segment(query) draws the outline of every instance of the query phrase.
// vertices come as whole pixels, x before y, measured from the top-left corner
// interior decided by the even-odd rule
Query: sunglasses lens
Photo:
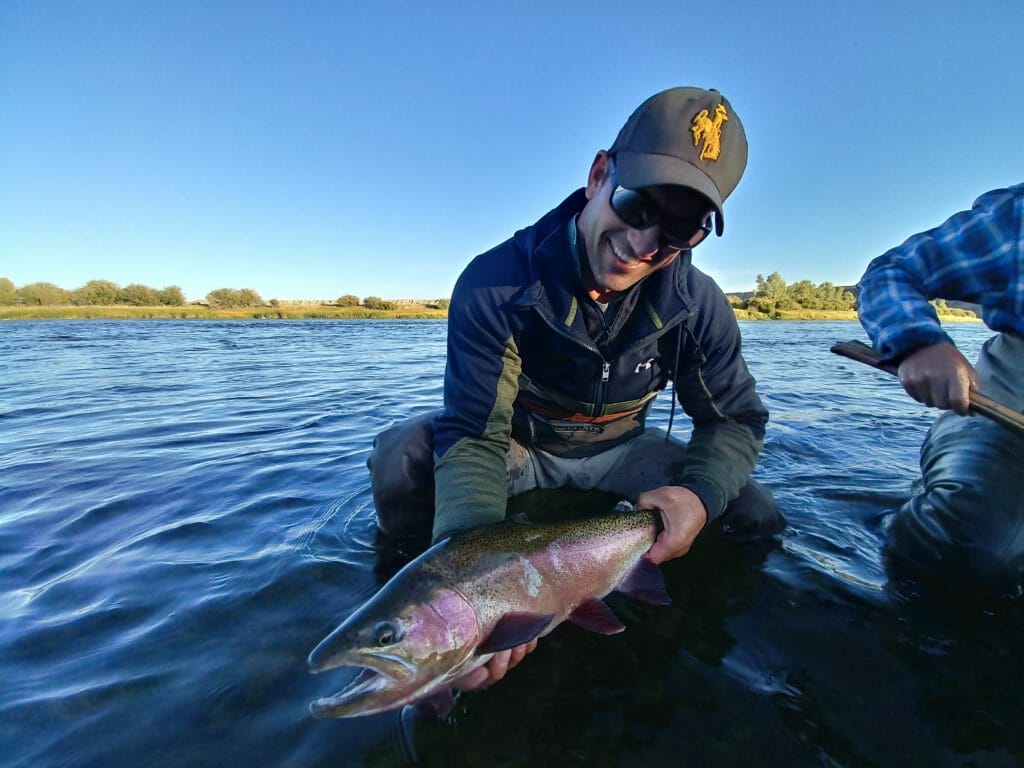
[[[657,224],[661,226],[661,244],[679,250],[690,248],[692,240],[702,233],[709,234],[713,226],[710,212],[699,222],[676,220],[671,220],[663,216],[658,206],[641,192],[616,185],[614,178],[614,163],[611,168],[613,189],[609,199],[610,206],[619,219],[628,226],[635,229],[646,229]]]
[[[611,207],[618,217],[627,225],[636,229],[646,229],[658,222],[658,211],[640,194],[635,191],[620,187],[616,187],[612,193],[610,200]]]
[[[692,228],[679,228],[682,226],[677,222],[671,223],[663,223],[661,228],[662,234],[662,239],[666,245],[674,247],[685,247],[694,234]]]
[[[693,239],[702,234],[707,235],[712,231],[713,221],[710,212],[698,223],[685,223],[678,221],[662,222],[662,238],[664,243],[670,247],[681,249],[690,248]]]

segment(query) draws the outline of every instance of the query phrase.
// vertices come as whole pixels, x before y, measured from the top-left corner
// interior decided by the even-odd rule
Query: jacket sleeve
[[[693,428],[688,448],[687,463],[677,483],[691,490],[700,497],[707,511],[709,522],[719,516],[747,482],[762,447],[768,413],[755,390],[755,382],[741,354],[741,336],[735,316],[724,295],[716,287],[710,300],[701,307],[690,330],[681,328],[683,334],[691,333],[696,346],[696,357],[688,362],[681,360],[676,387],[679,401],[692,419]]]
[[[941,298],[975,302],[987,307],[1014,307],[1020,300],[1011,294],[1022,282],[1022,230],[1021,209],[1024,204],[1024,184],[1014,188],[990,192],[978,199],[970,210],[958,213],[936,228],[915,235],[871,262],[859,284],[857,306],[859,319],[884,362],[897,362],[915,349],[932,344],[952,341],[942,328],[930,299]]]
[[[444,411],[435,421],[435,515],[433,535],[435,541],[455,531],[502,520],[506,512],[508,488],[506,461],[510,436],[513,403],[517,395],[521,361],[506,314],[501,311],[501,300],[491,287],[472,286],[472,275],[463,274],[453,294],[449,316],[447,356],[444,389]]]

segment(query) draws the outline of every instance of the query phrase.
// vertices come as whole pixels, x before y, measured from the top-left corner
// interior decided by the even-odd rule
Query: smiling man
[[[785,524],[767,492],[749,478],[761,447],[768,416],[741,353],[741,337],[733,312],[720,287],[691,264],[692,249],[724,226],[723,204],[740,180],[747,161],[747,142],[741,122],[728,101],[715,90],[672,88],[650,97],[629,118],[610,148],[596,152],[584,186],[531,226],[470,262],[458,281],[451,300],[443,410],[396,426],[378,436],[370,463],[379,526],[399,539],[442,538],[456,531],[504,519],[508,497],[531,489],[565,487],[609,491],[661,514],[663,529],[647,556],[656,564],[685,554],[704,529],[741,540],[772,536]],[[654,398],[668,384],[693,423],[688,444],[644,424]],[[499,654],[462,685],[467,689],[498,680],[534,643]]]

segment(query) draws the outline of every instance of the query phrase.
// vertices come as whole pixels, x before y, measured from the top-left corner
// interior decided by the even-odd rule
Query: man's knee
[[[1024,552],[1019,522],[1014,530],[1004,530],[998,525],[989,525],[984,518],[985,510],[949,507],[949,497],[933,493],[922,493],[909,501],[892,520],[888,530],[884,550],[887,569],[891,577],[899,581],[908,578],[922,585],[940,585],[944,588],[1013,596],[1020,595],[1024,566]]]
[[[740,492],[736,499],[729,503],[721,516],[708,527],[717,534],[738,541],[750,541],[768,538],[782,531],[786,524],[786,520],[777,506],[770,492],[756,480],[750,479]]]
[[[889,527],[885,552],[891,572],[901,577],[917,575],[928,580],[938,578],[969,589],[999,594],[1018,594],[1021,589],[1021,577],[1024,572],[1024,500],[1018,468],[1020,455],[1024,454],[1024,439],[978,417],[955,417],[951,415],[940,417],[922,449],[923,490],[904,505]]]
[[[434,447],[432,423],[436,412],[429,412],[400,423],[382,432],[374,439],[373,450],[367,460],[371,478],[371,487],[379,526],[385,533],[398,538],[429,538],[434,516],[434,500],[433,457]]]

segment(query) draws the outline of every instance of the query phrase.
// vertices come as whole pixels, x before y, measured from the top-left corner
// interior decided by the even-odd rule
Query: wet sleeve
[[[707,511],[709,522],[719,516],[747,482],[762,448],[768,414],[755,389],[755,381],[742,356],[740,331],[731,307],[720,290],[707,307],[702,308],[693,330],[699,353],[698,360],[680,374],[676,389],[680,402],[693,421],[693,429],[688,447],[687,462],[678,484],[691,490],[702,500]]]
[[[449,317],[448,346],[444,391],[444,412],[435,422],[435,508],[434,541],[455,531],[502,520],[506,510],[508,486],[506,464],[511,428],[512,406],[517,394],[521,362],[516,344],[506,318],[500,310],[498,298],[490,295],[487,289],[468,289],[457,287],[453,295]]]

